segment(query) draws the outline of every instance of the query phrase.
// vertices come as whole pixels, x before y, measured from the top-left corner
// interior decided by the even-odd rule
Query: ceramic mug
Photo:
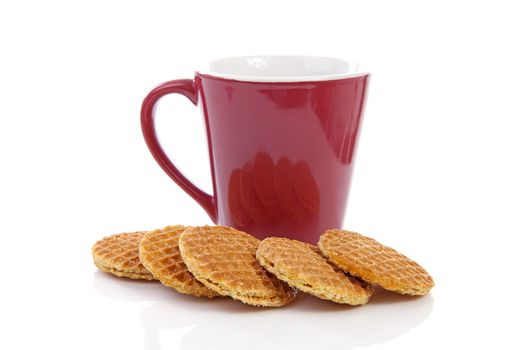
[[[368,74],[355,72],[355,64],[334,58],[301,56],[253,56],[218,59],[212,62],[209,71],[197,71],[193,80],[173,80],[160,85],[152,90],[144,100],[141,112],[142,130],[147,146],[162,169],[205,210],[214,223],[238,228],[261,238],[269,236],[282,236],[307,242],[316,243],[320,234],[326,229],[342,227],[354,161],[354,155],[366,93]],[[214,194],[207,194],[185,177],[169,159],[157,140],[154,122],[154,108],[160,97],[173,93],[185,95],[193,104],[201,107],[206,128]]]

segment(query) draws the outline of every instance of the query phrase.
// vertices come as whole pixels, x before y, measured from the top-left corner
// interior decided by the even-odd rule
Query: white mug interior
[[[237,57],[222,58],[211,61],[208,71],[199,71],[199,73],[229,79],[246,81],[283,82],[328,80],[341,79],[364,75],[367,73],[358,72],[358,67],[357,63],[337,58],[314,56],[241,56]]]

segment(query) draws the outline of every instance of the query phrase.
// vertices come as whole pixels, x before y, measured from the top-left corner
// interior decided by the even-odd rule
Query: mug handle
[[[189,79],[183,79],[165,82],[153,89],[146,97],[143,102],[141,110],[141,120],[142,132],[146,143],[150,151],[157,162],[170,178],[177,184],[200,205],[215,223],[217,217],[214,196],[209,195],[200,189],[184,176],[170,160],[162,148],[158,140],[154,124],[155,112],[155,106],[159,99],[165,95],[174,93],[183,95],[189,99],[195,106],[197,102],[197,93],[193,81]]]

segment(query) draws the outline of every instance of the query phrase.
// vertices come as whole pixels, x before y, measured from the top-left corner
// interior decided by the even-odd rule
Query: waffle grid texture
[[[427,271],[418,264],[404,255],[389,247],[384,246],[372,238],[361,235],[355,232],[340,230],[329,230],[322,234],[318,245],[322,253],[327,259],[347,273],[360,278],[372,284],[377,284],[388,290],[403,294],[416,295],[426,295],[434,285],[434,281]]]
[[[209,288],[222,295],[234,298],[250,305],[276,307],[285,305],[292,301],[295,296],[296,291],[264,269],[258,262],[256,258],[256,252],[260,242],[254,237],[244,232],[228,227],[217,226],[213,227],[206,226],[189,228],[182,233],[180,239],[180,248],[182,257],[188,268],[196,278]]]
[[[139,253],[140,259],[145,267],[151,272],[153,276],[166,286],[174,289],[181,293],[186,294],[211,298],[218,295],[198,281],[194,277],[189,271],[181,256],[179,246],[179,239],[181,234],[187,227],[180,225],[168,226],[164,228],[147,232],[140,242],[139,249]]]
[[[366,283],[346,275],[340,270],[326,261],[317,247],[310,244],[284,238],[271,237],[262,241],[257,251],[257,258],[263,267],[282,280],[304,292],[311,294],[320,298],[343,304],[358,305],[365,304],[372,294],[372,287]]]
[[[138,279],[153,280],[156,278],[141,264],[138,249],[140,241],[144,234],[143,230],[129,233],[121,233],[105,237],[94,244],[92,248],[92,253],[94,264],[103,271],[110,273],[119,277],[125,277],[133,279]]]

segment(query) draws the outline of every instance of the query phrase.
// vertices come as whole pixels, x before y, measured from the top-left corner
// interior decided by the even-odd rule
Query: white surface
[[[245,56],[214,59],[209,65],[209,71],[205,70],[198,70],[202,73],[224,78],[245,81],[283,82],[314,81],[341,79],[362,75],[366,73],[357,72],[357,63],[337,58],[313,56],[291,56],[276,55],[272,56]]]
[[[525,66],[523,10],[509,2],[472,2],[442,1],[428,6],[420,2],[346,2],[324,1],[316,3],[272,2],[113,2],[93,0],[85,3],[49,1],[0,3],[0,149],[2,166],[0,188],[2,283],[0,305],[0,349],[292,349],[354,349],[523,348],[524,283],[523,276],[525,117],[524,86]],[[372,76],[345,227],[373,236],[417,260],[434,275],[437,285],[429,297],[411,300],[384,294],[361,308],[344,308],[303,296],[287,309],[261,311],[226,300],[213,302],[185,297],[155,284],[117,280],[96,271],[91,262],[90,247],[101,236],[124,231],[153,228],[175,223],[200,224],[210,223],[201,209],[170,181],[153,160],[143,141],[139,125],[140,101],[154,85],[169,79],[191,77],[194,70],[214,58],[254,54],[305,54],[354,58]],[[179,164],[197,184],[209,189],[209,170],[198,111],[183,97],[168,97],[159,105],[161,136]]]

